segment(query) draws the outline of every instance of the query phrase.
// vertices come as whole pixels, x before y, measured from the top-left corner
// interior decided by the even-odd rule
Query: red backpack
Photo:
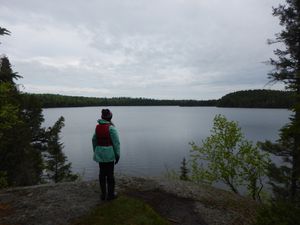
[[[109,124],[98,124],[96,127],[97,144],[99,146],[112,146],[112,142],[109,130],[109,127],[112,125],[108,123]]]

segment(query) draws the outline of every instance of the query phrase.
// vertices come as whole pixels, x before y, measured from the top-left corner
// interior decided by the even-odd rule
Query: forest
[[[295,98],[294,93],[290,91],[268,90],[247,90],[243,91],[239,91],[227,94],[221,98],[217,101],[217,107],[229,107],[250,108],[290,108],[295,102]]]
[[[275,90],[246,90],[244,91],[239,91],[228,94],[217,100],[163,100],[144,98],[115,97],[111,98],[81,97],[83,96],[68,96],[56,94],[34,94],[24,93],[23,98],[36,98],[43,108],[64,107],[74,107],[97,106],[180,106],[184,107],[201,106],[233,107],[256,108],[290,108],[296,100],[292,92]]]
[[[43,108],[64,107],[73,107],[96,106],[216,106],[216,100],[162,100],[143,98],[118,97],[108,98],[104,97],[104,98],[89,97],[75,96],[67,96],[56,94],[31,94],[25,93],[23,97],[28,98],[34,97],[39,101]]]

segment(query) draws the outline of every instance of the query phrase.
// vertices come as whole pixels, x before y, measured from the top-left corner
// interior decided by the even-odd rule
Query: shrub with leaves
[[[189,180],[188,173],[189,173],[189,169],[187,167],[187,163],[185,158],[184,157],[181,163],[180,172],[180,178],[181,180],[185,180],[185,181]]]
[[[211,184],[214,182],[222,182],[228,186],[234,193],[240,193],[239,188],[242,186],[246,186],[253,199],[259,199],[259,194],[262,188],[261,178],[266,174],[266,169],[269,163],[268,155],[259,151],[258,147],[251,142],[245,139],[237,122],[229,121],[222,115],[217,115],[214,119],[214,124],[209,137],[202,141],[202,145],[198,147],[195,143],[191,143],[192,180],[199,182],[205,182]]]
[[[4,188],[8,186],[7,177],[7,173],[3,171],[0,171],[0,189]]]
[[[279,201],[278,202],[274,202],[271,204],[262,206],[258,211],[255,225],[299,225],[300,223],[299,217],[300,213],[300,207],[293,204],[289,202],[285,202]]]

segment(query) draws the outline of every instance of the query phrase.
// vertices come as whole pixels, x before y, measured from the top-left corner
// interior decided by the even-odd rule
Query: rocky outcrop
[[[209,225],[231,225],[241,224],[247,225],[252,223],[255,218],[257,203],[251,199],[237,195],[233,193],[202,184],[195,184],[195,183],[178,180],[168,180],[159,178],[145,179],[143,178],[121,177],[122,185],[127,190],[133,187],[140,192],[146,192],[155,190],[158,192],[162,192],[174,195],[182,199],[189,199],[193,201],[193,207],[188,210],[193,211]]]
[[[168,180],[160,178],[141,178],[119,175],[116,177],[117,183],[117,190],[119,194],[124,194],[143,199],[164,217],[174,224],[206,224],[211,225],[224,224],[250,224],[253,220],[255,213],[256,203],[247,198],[241,197],[226,191],[203,185],[194,184],[190,182]],[[69,224],[76,219],[86,214],[94,207],[101,204],[99,186],[97,181],[89,181],[87,182],[77,182],[41,185],[35,186],[8,189],[0,191],[0,224],[53,225]]]

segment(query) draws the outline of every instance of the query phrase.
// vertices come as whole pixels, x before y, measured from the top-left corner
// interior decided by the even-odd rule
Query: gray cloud
[[[72,95],[99,96],[115,96],[146,97],[177,99],[187,98],[192,99],[203,99],[218,98],[229,92],[245,89],[263,88],[267,81],[267,73],[271,68],[262,62],[273,56],[272,51],[274,47],[266,45],[266,40],[280,30],[277,19],[271,16],[271,7],[279,4],[280,0],[247,0],[243,1],[237,0],[224,1],[220,0],[188,0],[120,1],[114,0],[110,1],[96,0],[86,2],[77,0],[47,1],[30,0],[26,1],[10,0],[0,4],[0,24],[12,31],[12,36],[2,38],[1,52],[9,55],[15,70],[25,77],[21,81],[24,85],[25,91],[58,93]]]

